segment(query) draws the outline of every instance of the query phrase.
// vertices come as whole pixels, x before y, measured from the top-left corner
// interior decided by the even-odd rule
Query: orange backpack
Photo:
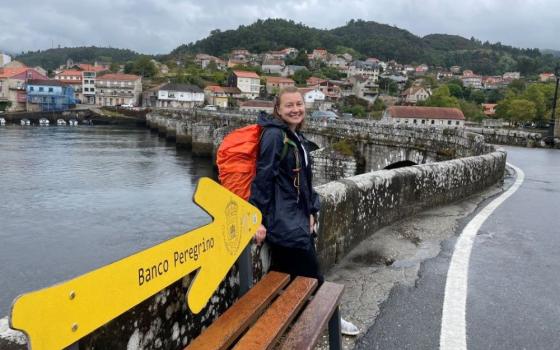
[[[264,129],[256,123],[248,126],[237,129],[233,131],[224,138],[218,149],[216,162],[218,169],[220,183],[229,190],[245,200],[249,199],[251,185],[256,173],[256,167],[259,149],[260,140]],[[295,143],[288,138],[284,131],[284,145],[280,160],[282,160],[287,153],[289,144],[295,147]]]

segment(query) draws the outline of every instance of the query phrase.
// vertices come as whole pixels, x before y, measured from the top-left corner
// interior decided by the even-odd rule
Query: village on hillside
[[[393,60],[383,61],[374,57],[359,61],[349,53],[335,54],[319,48],[307,53],[291,47],[276,51],[252,53],[244,49],[233,50],[222,58],[202,53],[163,63],[152,59],[121,65],[98,62],[91,63],[75,62],[70,59],[56,70],[47,71],[41,67],[29,67],[5,54],[0,54],[0,111],[10,112],[27,111],[65,111],[77,106],[184,109],[201,108],[208,110],[234,109],[249,112],[265,111],[271,113],[273,109],[273,97],[284,87],[295,86],[301,91],[310,116],[331,119],[350,117],[383,119],[387,121],[408,123],[408,119],[423,115],[420,108],[404,108],[399,112],[400,118],[391,117],[391,113],[382,113],[392,106],[407,106],[444,107],[452,112],[449,116],[439,117],[450,125],[463,125],[464,119],[488,125],[502,125],[501,121],[496,123],[495,116],[510,123],[546,120],[547,106],[552,84],[545,84],[556,79],[552,72],[541,73],[536,81],[528,82],[517,71],[495,76],[482,76],[465,67],[431,67],[426,64],[413,65],[401,64]],[[419,117],[418,122],[432,124],[438,124],[428,118]],[[513,97],[508,90],[519,92]],[[458,116],[452,109],[461,111]]]

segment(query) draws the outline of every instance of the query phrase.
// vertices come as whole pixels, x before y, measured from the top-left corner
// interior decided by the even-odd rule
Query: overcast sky
[[[312,27],[327,29],[342,26],[351,19],[370,20],[399,27],[419,36],[435,33],[455,34],[520,47],[560,49],[560,1],[554,0],[310,0],[255,1],[181,0],[0,0],[0,49],[13,53],[62,46],[99,46],[131,49],[143,53],[168,53],[178,46],[204,38],[214,29],[227,30],[250,24],[258,19],[275,18],[290,19]]]

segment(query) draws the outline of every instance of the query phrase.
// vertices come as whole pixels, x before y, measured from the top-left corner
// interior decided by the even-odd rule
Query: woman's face
[[[292,93],[286,93],[282,94],[280,98],[280,102],[278,108],[278,114],[285,123],[293,130],[303,121],[305,114],[305,106],[302,95],[297,92]]]

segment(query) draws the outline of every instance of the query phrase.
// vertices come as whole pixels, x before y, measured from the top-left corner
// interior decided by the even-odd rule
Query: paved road
[[[519,189],[493,212],[482,225],[474,240],[468,272],[466,312],[466,348],[470,349],[560,349],[560,152],[555,150],[507,148],[509,162],[523,170],[525,178]],[[458,236],[477,212],[462,220],[455,230],[456,234],[442,243],[442,249],[437,256],[424,262],[419,269],[418,278],[412,286],[400,285],[392,289],[390,296],[382,305],[374,324],[356,343],[356,349],[440,349],[441,318],[448,270]],[[479,210],[490,203],[494,198],[490,198],[479,205]]]

